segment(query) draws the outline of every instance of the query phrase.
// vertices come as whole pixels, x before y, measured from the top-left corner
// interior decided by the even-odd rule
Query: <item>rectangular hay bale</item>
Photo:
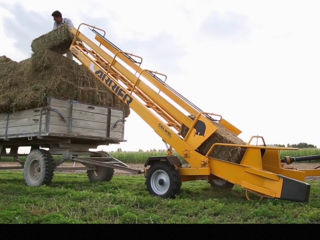
[[[32,41],[31,47],[34,53],[39,52],[44,50],[49,49],[58,53],[62,54],[66,53],[70,46],[72,42],[73,38],[73,34],[69,31],[69,27],[66,25],[64,25],[37,38]]]

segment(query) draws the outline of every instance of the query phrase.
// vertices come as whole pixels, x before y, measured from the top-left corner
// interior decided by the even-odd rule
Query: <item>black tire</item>
[[[151,165],[147,172],[146,178],[146,182],[147,188],[150,194],[156,196],[163,198],[175,198],[176,194],[180,192],[182,182],[181,177],[178,171],[173,166],[168,163],[162,162],[156,162]]]
[[[87,170],[87,175],[90,181],[91,182],[93,183],[107,181],[111,181],[112,178],[114,174],[114,169],[110,168],[106,168],[97,166],[95,170]]]
[[[235,185],[223,179],[216,177],[212,177],[214,178],[209,179],[209,181],[208,181],[212,188],[212,189],[217,190],[231,190],[233,187]]]
[[[27,157],[25,162],[24,165],[24,176],[25,182],[28,186],[37,187],[38,187],[44,184],[48,185],[51,183],[54,173],[54,164],[53,159],[50,153],[47,151],[40,149],[36,150],[32,150]]]

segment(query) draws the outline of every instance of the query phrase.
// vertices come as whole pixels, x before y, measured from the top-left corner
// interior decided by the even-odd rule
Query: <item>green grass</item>
[[[93,184],[88,182],[86,174],[71,174],[55,173],[52,185],[35,188],[28,187],[24,184],[23,173],[18,171],[1,171],[0,176],[0,223],[133,223],[176,223],[194,223],[198,224],[205,223],[320,223],[320,182],[311,181],[311,194],[309,203],[300,203],[271,199],[265,199],[261,201],[255,196],[250,202],[245,199],[244,190],[238,186],[229,192],[214,192],[206,181],[183,182],[181,194],[175,199],[163,199],[151,196],[146,189],[144,176],[115,176],[111,182]]]

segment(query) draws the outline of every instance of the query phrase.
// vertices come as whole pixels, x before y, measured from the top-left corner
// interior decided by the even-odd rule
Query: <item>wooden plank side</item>
[[[106,136],[106,132],[104,131],[92,129],[77,128],[73,128],[73,131],[70,133],[68,133],[68,128],[66,127],[54,125],[51,125],[50,128],[50,133],[55,134],[64,134],[67,136],[71,136],[78,137],[76,136],[89,137],[96,137],[105,138]]]
[[[73,105],[73,109],[77,111],[90,112],[88,113],[98,114],[107,115],[108,113],[108,108],[95,106],[93,105],[84,104],[78,103],[74,103]]]
[[[72,122],[72,124],[73,128],[77,128],[92,129],[104,131],[106,132],[107,126],[107,124],[106,123],[102,123],[90,121],[82,120],[73,119]]]
[[[7,121],[0,120],[0,129],[3,128],[5,128],[7,124]]]
[[[8,128],[8,136],[13,135],[25,134],[30,133],[34,133],[39,131],[39,125],[37,124],[33,124],[35,125],[24,126],[20,126]]]
[[[5,130],[7,129],[3,128],[0,128],[0,138],[4,138],[5,136]]]
[[[83,111],[98,114],[102,114],[107,115],[108,113],[108,108],[104,107],[97,106],[83,103],[77,102],[79,101],[62,100],[51,98],[51,101],[50,106],[53,107],[58,107],[58,108],[62,107],[69,108],[72,103],[72,109],[79,111]]]
[[[14,127],[28,126],[33,125],[39,125],[40,123],[40,116],[33,116],[35,117],[31,117],[22,119],[11,119],[9,120],[8,125],[9,128]],[[44,114],[42,117],[45,118]]]
[[[9,119],[12,120],[23,119],[35,117],[40,116],[41,110],[41,108],[35,108],[33,109],[25,110],[13,113],[10,113]]]
[[[50,116],[50,123],[48,124],[53,125],[63,126],[67,127],[68,125],[68,118],[64,118],[65,121],[63,121],[63,120],[59,115],[52,113]]]
[[[39,134],[40,122],[40,121],[37,123],[36,123],[28,125],[22,126],[24,125],[8,127],[8,131],[7,134],[8,138],[12,137],[13,136],[25,135],[30,134],[35,135],[35,136]],[[45,133],[46,131],[46,125],[45,127],[46,120],[44,117],[42,120],[41,129],[41,133]],[[5,138],[5,134],[6,130],[5,128],[0,128],[0,138]]]
[[[40,122],[40,116],[34,118],[19,119],[13,120],[9,120],[8,128],[7,132],[8,136],[13,135],[20,135],[32,133],[36,132],[38,133],[39,132]],[[42,122],[41,126],[42,132],[45,132],[46,128],[46,117],[44,114],[42,117]],[[6,127],[5,125],[4,127],[0,127],[0,137],[5,137]]]
[[[91,121],[85,120],[72,119],[72,128],[77,127],[75,128],[80,128],[93,129],[106,131],[107,125],[106,123],[95,122]],[[63,121],[60,117],[56,116],[50,118],[50,125],[54,125],[68,127],[69,123],[68,122],[68,118],[66,122]]]
[[[55,107],[54,109],[53,107],[51,111],[48,112],[50,112],[50,116],[55,117],[53,116],[58,116],[58,118],[60,113],[66,120],[68,118],[69,114],[69,109],[67,108],[59,107]]]
[[[70,105],[70,100],[61,100],[53,98],[51,98],[50,103],[50,107],[55,108],[64,108],[69,109]]]
[[[55,134],[61,134],[61,136],[70,137],[77,137],[100,138],[107,139],[108,108],[93,106],[86,104],[82,104],[77,102],[73,102],[72,121],[72,130],[70,133],[69,130],[70,101],[66,100],[61,100],[52,98],[49,107],[53,110],[48,113],[49,118],[48,120],[50,133]],[[36,136],[39,134],[41,108],[36,108],[12,113],[9,118],[8,137],[13,136],[21,136],[25,135]],[[110,137],[116,139],[123,140],[124,125],[122,121],[123,117],[123,111],[115,110],[111,109],[110,133]],[[0,114],[0,138],[5,138],[7,114]],[[46,130],[47,111],[43,110],[41,129],[44,134]],[[62,121],[61,114],[65,120],[66,121]]]
[[[89,113],[91,112],[79,111],[75,110],[74,112],[73,110],[72,117],[73,119],[82,120],[84,120],[94,122],[107,123],[107,119],[108,119],[107,115],[97,114]]]
[[[0,116],[0,121],[6,121],[7,119],[7,114],[5,113],[1,113]]]
[[[66,125],[62,126],[64,125],[58,125],[50,124],[49,130],[49,134],[50,133],[66,134],[67,136],[68,132],[68,126]]]
[[[123,112],[121,111],[112,109],[111,114],[110,131],[110,138],[119,139],[119,140],[123,140],[124,136],[124,125]]]
[[[72,133],[82,136],[86,136],[99,137],[104,137],[105,139],[106,135],[106,131],[93,129],[77,128],[76,127],[74,128],[73,129]]]
[[[113,130],[110,134],[110,138],[117,139],[121,141],[125,138],[124,137],[123,132],[113,132]]]
[[[123,118],[124,116],[124,115],[123,111],[112,109],[111,112],[111,116],[114,117]]]

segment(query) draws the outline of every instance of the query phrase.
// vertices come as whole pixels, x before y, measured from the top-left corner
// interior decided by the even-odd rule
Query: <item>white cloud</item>
[[[31,54],[31,43],[33,39],[34,39],[43,33],[51,30],[48,27],[48,22],[44,16],[34,11],[25,9],[22,5],[18,4],[11,5],[2,3],[1,2],[0,7],[5,8],[9,13],[10,11],[11,16],[4,17],[2,20],[3,29],[7,37],[11,39],[15,47],[22,53],[27,56]]]
[[[250,30],[249,21],[247,17],[245,16],[230,12],[224,14],[214,11],[209,16],[202,25],[201,30],[203,34],[208,35],[213,38],[223,38],[224,40],[230,38],[242,38],[249,34]]]
[[[179,45],[173,36],[165,33],[158,33],[160,34],[150,39],[140,40],[136,40],[132,39],[129,41],[120,41],[120,45],[129,52],[137,54],[143,57],[145,62],[154,70],[161,71],[165,71],[171,73],[178,73],[181,71],[180,67],[179,62],[185,53]]]

